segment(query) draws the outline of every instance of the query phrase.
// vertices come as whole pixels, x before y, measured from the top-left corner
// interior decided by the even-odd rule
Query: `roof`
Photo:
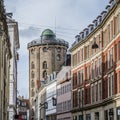
[[[47,36],[51,35],[54,36],[55,35],[52,30],[48,29],[46,29],[42,32],[41,36]]]

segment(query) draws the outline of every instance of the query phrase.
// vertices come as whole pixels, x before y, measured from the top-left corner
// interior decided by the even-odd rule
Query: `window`
[[[94,104],[94,86],[92,86],[92,101]]]
[[[101,82],[97,85],[99,85],[99,94],[98,92],[99,96],[99,100],[103,99],[102,98],[102,91],[100,90],[102,90],[101,86],[102,88],[101,83]]]
[[[95,87],[96,91],[95,89],[96,95],[96,101],[98,101],[98,84],[96,84]]]
[[[111,95],[111,78],[109,74],[108,81],[109,85],[108,83],[109,92],[109,98]]]
[[[91,120],[91,115],[90,114],[86,114],[86,120]]]
[[[83,61],[84,57],[84,51],[82,47],[81,52],[81,61]]]
[[[110,31],[110,25],[108,25],[108,40],[109,42],[111,38]]]
[[[73,75],[73,89],[77,87],[77,74],[75,72]]]
[[[43,50],[43,52],[47,52],[47,47],[44,47]]]
[[[90,45],[86,46],[86,59],[89,58],[89,46]]]
[[[32,88],[31,95],[33,98],[34,96],[34,90]]]
[[[111,40],[113,37],[113,21],[111,21]]]
[[[47,72],[45,71],[47,70],[43,71],[43,78],[46,78],[47,76]]]
[[[81,84],[80,77],[80,71],[78,71],[78,84],[80,85]]]
[[[101,58],[99,58],[98,61],[98,75],[101,75],[102,71],[102,65]]]
[[[61,57],[59,53],[56,57],[57,61],[60,61],[61,59]]]
[[[78,52],[78,64],[80,61],[80,49]]]
[[[34,72],[32,70],[31,74],[31,78],[34,78]]]
[[[31,54],[34,54],[34,49],[31,49]]]
[[[31,69],[35,69],[33,68],[35,67],[33,61],[31,64]]]
[[[73,65],[74,67],[77,63],[77,54],[74,54],[73,57]]]
[[[60,46],[59,48],[58,46],[57,51],[60,52],[61,50]]]
[[[43,63],[43,69],[47,69],[47,62],[45,60]]]
[[[31,84],[32,89],[34,86],[34,81],[32,79]]]
[[[22,102],[22,106],[26,106],[26,102]]]
[[[111,77],[112,87],[112,95],[114,95],[114,75],[113,73]]]
[[[84,69],[82,69],[81,76],[81,81],[83,85],[84,79]]]
[[[118,45],[117,49],[118,47],[117,52],[118,56],[118,60],[120,60],[120,41],[119,40]]]

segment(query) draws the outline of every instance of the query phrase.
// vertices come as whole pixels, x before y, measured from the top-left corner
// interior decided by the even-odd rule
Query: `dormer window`
[[[97,25],[97,20],[94,20],[93,22],[95,27],[97,27],[98,23]]]
[[[92,32],[94,28],[94,27],[92,25],[91,30]]]
[[[113,6],[115,4],[115,0],[110,0],[110,2],[109,3]]]
[[[76,35],[75,38],[78,43],[80,40],[80,35]]]
[[[87,36],[89,33],[87,29],[86,34]]]
[[[88,33],[88,28],[86,28],[82,31],[84,31],[84,35],[86,35],[84,37],[88,35],[89,31]]]
[[[99,15],[97,18],[98,22],[99,25],[102,21],[102,16]]]
[[[110,5],[107,5],[106,8],[107,11],[109,11],[111,7]]]
[[[84,33],[82,33],[82,38],[84,38]]]
[[[102,15],[102,19],[104,19],[107,13],[107,11],[104,11],[100,14]]]
[[[84,31],[80,32],[80,36],[83,40],[84,38],[84,32],[82,32]]]
[[[92,25],[91,23],[88,27],[89,31],[89,33],[93,31],[94,27],[93,23]]]

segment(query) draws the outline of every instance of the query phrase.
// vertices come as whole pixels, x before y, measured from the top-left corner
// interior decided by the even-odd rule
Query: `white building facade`
[[[9,89],[9,120],[13,120],[15,114],[17,114],[17,109],[16,111],[17,107],[16,109],[17,105],[16,107],[17,102],[16,104],[17,94],[17,68],[18,54],[17,50],[18,50],[20,46],[19,43],[19,39],[18,28],[18,24],[15,20],[8,18],[7,21],[9,34],[11,46],[12,59],[10,61],[10,74]]]
[[[46,102],[48,106],[47,105],[46,114],[46,120],[56,120],[56,81],[57,73],[56,72],[52,72],[54,73],[52,74],[48,77],[48,81],[46,82],[48,82],[46,90]]]

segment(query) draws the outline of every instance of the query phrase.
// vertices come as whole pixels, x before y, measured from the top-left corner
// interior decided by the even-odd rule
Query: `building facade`
[[[47,29],[43,31],[40,38],[36,40],[31,41],[33,42],[28,43],[29,55],[29,90],[30,102],[31,108],[33,107],[34,109],[34,102],[36,94],[41,85],[41,81],[44,79],[47,79],[47,75],[49,75],[54,71],[59,71],[61,67],[61,66],[64,62],[64,61],[68,46],[68,43],[65,41],[61,39],[56,38],[56,37],[52,30],[48,29]]]
[[[38,111],[37,112],[38,118],[37,116],[38,120],[45,120],[46,118],[46,109],[48,104],[46,102],[46,85],[44,85],[40,87],[42,88],[39,89],[38,96],[38,105],[36,105]]]
[[[120,108],[120,66],[119,61],[120,63],[120,29],[120,1],[118,0],[111,0],[109,4],[108,6],[107,4],[105,11],[104,11],[94,20],[92,24],[91,24],[76,36],[76,40],[73,44],[70,50],[71,51],[72,59],[72,71],[71,69],[72,75],[72,112],[73,120],[119,120],[120,118],[120,112],[119,114]]]
[[[17,101],[17,117],[18,115],[17,119],[20,120],[29,120],[29,100],[28,99],[24,99],[23,95],[22,97],[20,96],[18,96]]]
[[[57,108],[56,106],[57,110],[57,114],[56,112],[57,116],[57,120],[72,120],[71,107],[71,67],[69,66],[63,66],[61,70],[59,72],[57,76],[57,87],[56,85],[57,89]]]
[[[57,78],[56,80],[57,76],[57,72],[54,72],[48,76],[46,88],[46,101],[48,105],[46,109],[46,120],[56,120],[56,101],[57,103],[56,99],[57,101],[56,94],[56,88]]]
[[[9,89],[9,120],[13,119],[15,114],[17,114],[17,101],[16,103],[17,99],[17,68],[18,54],[17,50],[18,50],[20,46],[19,41],[18,27],[18,23],[14,20],[10,18],[7,18],[7,22],[9,35],[10,39],[11,47],[11,51],[12,57],[10,61],[10,74]]]
[[[0,19],[1,17],[0,22],[0,119],[3,120],[8,120],[8,116],[9,100],[9,74],[10,64],[10,60],[12,56],[11,55],[10,42],[8,32],[8,28],[6,20],[6,12],[4,8],[4,1],[2,0],[0,2]]]

